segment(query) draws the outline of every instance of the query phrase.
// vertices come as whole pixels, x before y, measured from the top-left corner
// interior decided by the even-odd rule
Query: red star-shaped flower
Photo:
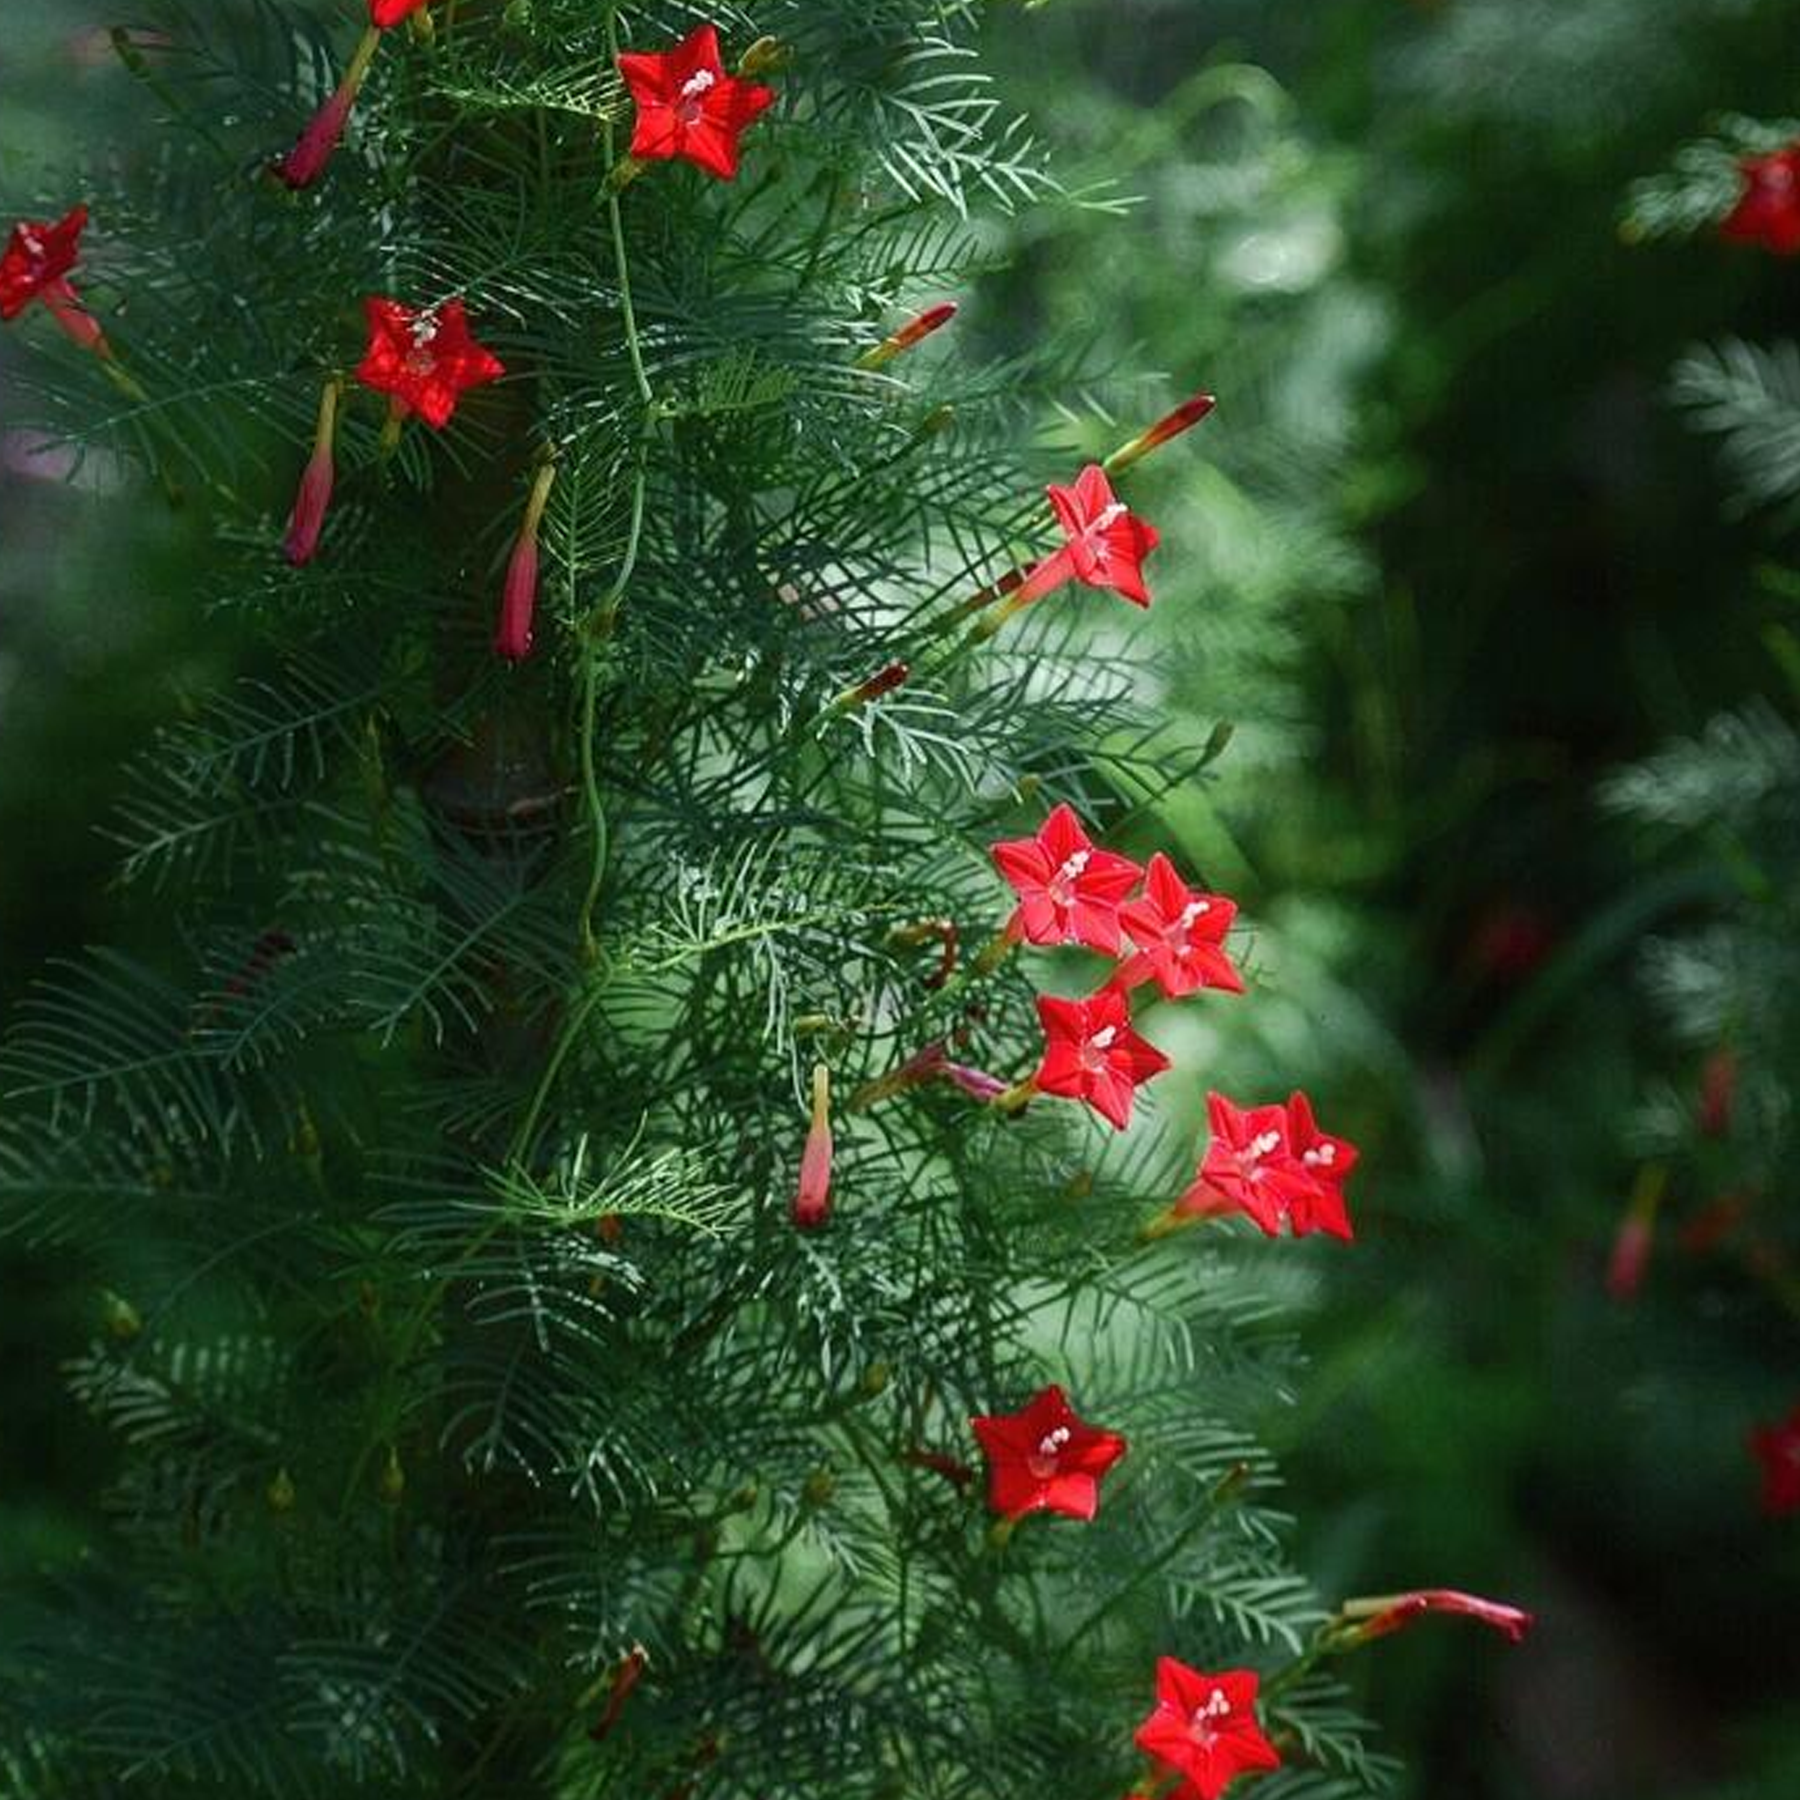
[[[1061,1387],[1050,1385],[1015,1414],[974,1417],[970,1422],[986,1456],[989,1468],[989,1500],[993,1510],[1013,1519],[1041,1509],[1091,1521],[1097,1509],[1098,1482],[1128,1449],[1124,1437],[1087,1424],[1074,1413]]]
[[[1209,986],[1240,994],[1244,985],[1222,946],[1238,910],[1230,899],[1189,889],[1168,857],[1158,851],[1149,862],[1144,896],[1124,907],[1120,918],[1140,953],[1127,960],[1119,975],[1127,987],[1154,977],[1165,997],[1178,998]]]
[[[375,27],[385,30],[403,21],[429,4],[431,0],[369,0],[369,10],[371,22]]]
[[[1130,512],[1115,496],[1108,477],[1097,463],[1085,467],[1072,488],[1049,486],[1048,497],[1067,541],[1057,557],[1066,561],[1065,575],[1087,585],[1113,590],[1132,603],[1147,607],[1151,599],[1142,577],[1142,561],[1160,542],[1156,529]]]
[[[1259,1726],[1253,1706],[1260,1680],[1253,1671],[1237,1670],[1209,1675],[1168,1656],[1157,1662],[1157,1704],[1134,1734],[1139,1748],[1184,1779],[1203,1800],[1215,1800],[1240,1772],[1279,1768],[1280,1757]]]
[[[1021,899],[1008,930],[1039,946],[1078,943],[1114,956],[1121,948],[1120,907],[1143,873],[1135,861],[1093,845],[1071,807],[1059,803],[1036,836],[992,845],[991,853],[1001,873]]]
[[[86,205],[76,205],[60,222],[24,221],[15,226],[0,257],[0,318],[11,321],[33,301],[51,295],[54,289],[66,288],[66,278],[77,262],[80,238],[88,217]]]
[[[396,412],[402,416],[416,412],[435,428],[442,428],[453,416],[462,392],[502,376],[504,366],[469,334],[463,303],[455,299],[434,310],[414,310],[390,299],[371,296],[364,302],[369,331],[368,349],[356,372],[363,385],[392,396]]]
[[[1746,159],[1739,165],[1744,187],[1733,209],[1720,225],[1720,234],[1728,240],[1759,245],[1778,255],[1800,254],[1800,144],[1793,144],[1766,155]]]
[[[1800,1406],[1787,1419],[1776,1425],[1759,1428],[1751,1433],[1750,1446],[1762,1469],[1762,1505],[1768,1514],[1778,1516],[1800,1511]]]
[[[1130,1121],[1136,1087],[1170,1067],[1168,1059],[1132,1028],[1128,999],[1120,989],[1110,986],[1083,1000],[1038,995],[1037,1008],[1047,1039],[1045,1054],[1034,1081],[1041,1092],[1085,1100],[1120,1130]]]
[[[629,154],[641,160],[685,158],[725,181],[736,177],[738,166],[738,136],[777,98],[774,89],[735,78],[724,71],[715,27],[708,23],[694,30],[670,52],[621,53],[617,65],[638,109]]]

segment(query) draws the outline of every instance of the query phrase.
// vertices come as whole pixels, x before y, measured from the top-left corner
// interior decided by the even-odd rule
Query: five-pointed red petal
[[[1143,1751],[1183,1778],[1203,1800],[1215,1800],[1238,1774],[1250,1770],[1271,1770],[1280,1766],[1280,1757],[1259,1726],[1254,1707],[1259,1678],[1253,1671],[1235,1670],[1210,1675],[1168,1656],[1158,1661],[1156,1706],[1138,1728],[1134,1740]]]
[[[1132,1028],[1128,999],[1121,990],[1110,986],[1085,999],[1074,1000],[1045,995],[1037,996],[1037,1010],[1047,1038],[1044,1058],[1035,1078],[1037,1087],[1047,1094],[1086,1100],[1116,1128],[1123,1129],[1130,1121],[1136,1087],[1170,1067],[1168,1059]]]
[[[1036,945],[1079,943],[1111,955],[1120,951],[1120,906],[1140,879],[1141,871],[1133,860],[1094,846],[1070,806],[1061,803],[1052,812],[1036,837],[995,844],[990,851],[1002,875],[1021,897],[1010,928]]]
[[[1762,1504],[1767,1513],[1777,1516],[1800,1512],[1800,1406],[1789,1417],[1776,1425],[1758,1428],[1750,1436],[1750,1448],[1762,1467]]]
[[[1128,987],[1153,977],[1166,997],[1178,998],[1208,987],[1243,993],[1243,982],[1222,947],[1236,914],[1236,904],[1221,896],[1193,891],[1183,882],[1169,858],[1158,851],[1149,862],[1144,896],[1122,908],[1121,920],[1141,952],[1126,963],[1120,977]]]
[[[724,71],[715,26],[706,23],[668,52],[621,53],[617,65],[637,107],[629,154],[643,160],[685,158],[725,181],[737,176],[740,134],[777,98],[774,89],[735,78]]]
[[[1098,1482],[1128,1449],[1125,1438],[1086,1423],[1075,1414],[1061,1388],[1051,1384],[1015,1414],[973,1417],[970,1422],[989,1464],[989,1501],[993,1510],[1013,1519],[1040,1509],[1090,1521],[1097,1510]]]
[[[61,221],[23,221],[15,226],[0,257],[0,319],[12,320],[32,301],[63,280],[76,264],[80,238],[88,217],[86,205],[76,205]]]
[[[385,297],[370,297],[364,302],[369,331],[368,348],[356,374],[364,386],[392,395],[403,413],[416,412],[435,428],[442,428],[452,418],[462,392],[502,376],[504,366],[469,334],[463,303],[454,299],[434,311],[415,310]]]
[[[1048,497],[1067,540],[1059,556],[1066,560],[1069,575],[1085,584],[1114,591],[1133,603],[1147,607],[1151,599],[1142,577],[1142,562],[1160,541],[1156,529],[1130,512],[1116,497],[1104,470],[1095,463],[1084,468],[1072,488],[1049,486]]]

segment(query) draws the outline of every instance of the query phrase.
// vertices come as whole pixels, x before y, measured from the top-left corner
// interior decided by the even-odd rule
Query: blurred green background
[[[1790,1796],[1800,1792],[1800,1521],[1761,1517],[1746,1433],[1800,1400],[1800,1326],[1773,1247],[1793,1206],[1779,1166],[1757,1172],[1769,1235],[1728,1256],[1664,1231],[1636,1295],[1608,1294],[1607,1255],[1633,1190],[1658,1181],[1693,1215],[1746,1179],[1732,1126],[1697,1148],[1702,1071],[1730,1032],[1671,1020],[1656,946],[1712,927],[1746,888],[1742,839],[1662,843],[1603,802],[1615,774],[1756,695],[1791,719],[1792,518],[1751,513],[1670,398],[1671,372],[1697,339],[1778,337],[1800,317],[1800,267],[1700,239],[1633,247],[1618,230],[1625,190],[1725,109],[1775,117],[1800,106],[1800,5],[1793,0],[1053,0],[1034,8],[993,0],[989,33],[1007,97],[1028,112],[1086,206],[1044,207],[995,236],[996,266],[965,320],[987,350],[1053,331],[1091,340],[1097,361],[1163,371],[1131,415],[1202,385],[1223,396],[1194,451],[1145,468],[1143,509],[1191,552],[1163,569],[1150,629],[1172,730],[1197,739],[1230,722],[1230,751],[1170,821],[1191,864],[1246,905],[1260,1005],[1204,1011],[1199,1048],[1228,1092],[1305,1084],[1330,1123],[1364,1145],[1356,1247],[1303,1251],[1295,1293],[1311,1371],[1267,1422],[1288,1466],[1300,1553],[1328,1595],[1457,1584],[1533,1605],[1543,1624],[1518,1652],[1444,1622],[1389,1641],[1354,1670],[1416,1797]],[[71,472],[20,431],[14,343],[0,345],[0,1008],[50,959],[94,940],[150,942],[177,923],[113,903],[105,827],[131,751],[232,667],[233,648],[190,600],[201,531],[97,462]],[[108,1464],[60,1389],[57,1365],[104,1323],[105,1300],[78,1268],[6,1251],[0,1265],[0,1569],[76,1556]],[[102,153],[150,154],[89,0],[8,0],[0,62],[0,194],[9,217],[60,184],[47,170]]]

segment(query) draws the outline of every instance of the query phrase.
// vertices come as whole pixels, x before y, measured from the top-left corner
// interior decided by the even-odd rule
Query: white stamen
[[[1190,1717],[1189,1726],[1190,1736],[1203,1747],[1211,1744],[1218,1735],[1213,1728],[1213,1722],[1230,1714],[1232,1705],[1221,1689],[1215,1687],[1205,1705],[1194,1710]]]
[[[1336,1146],[1328,1143],[1316,1146],[1304,1152],[1302,1160],[1306,1165],[1330,1167],[1335,1163]]]
[[[440,327],[435,315],[427,313],[419,316],[411,322],[410,331],[415,348],[422,349],[430,345],[438,335]]]
[[[1072,1435],[1070,1428],[1066,1426],[1060,1426],[1044,1436],[1038,1447],[1039,1455],[1046,1458],[1054,1458],[1069,1441]]]
[[[1254,1138],[1248,1148],[1247,1155],[1253,1160],[1258,1160],[1274,1151],[1280,1144],[1280,1134],[1275,1131],[1267,1131]]]
[[[690,76],[682,85],[679,91],[683,100],[693,100],[702,96],[715,86],[718,78],[713,72],[702,69]]]
[[[1212,903],[1199,899],[1189,902],[1178,918],[1178,929],[1184,932],[1188,931],[1198,919],[1210,912]]]
[[[21,227],[20,242],[28,257],[34,262],[42,261],[45,254],[45,247],[42,240],[31,229]]]
[[[1104,532],[1117,522],[1129,510],[1123,502],[1114,501],[1102,510],[1089,525],[1088,530],[1094,533]]]
[[[1093,1048],[1103,1051],[1110,1049],[1118,1035],[1118,1027],[1109,1025],[1091,1037],[1090,1042]]]

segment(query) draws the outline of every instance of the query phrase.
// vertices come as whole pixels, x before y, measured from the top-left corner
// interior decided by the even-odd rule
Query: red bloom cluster
[[[1222,946],[1237,911],[1232,901],[1188,888],[1167,856],[1157,853],[1146,870],[1129,858],[1095,845],[1069,805],[1055,807],[1036,836],[993,845],[992,859],[1019,899],[1004,934],[1041,946],[1077,944],[1123,960],[1107,987],[1081,1001],[1041,996],[1037,1004],[1048,1047],[1034,1081],[1041,1092],[1085,1100],[1119,1129],[1129,1123],[1135,1087],[1169,1067],[1167,1059],[1131,1027],[1130,989],[1153,980],[1166,997],[1183,997],[1208,986],[1241,993],[1244,985]]]
[[[1761,1465],[1763,1509],[1773,1517],[1800,1512],[1800,1405],[1784,1421],[1754,1430],[1750,1438],[1751,1451]]]
[[[989,1462],[989,1501],[993,1510],[1013,1520],[1040,1509],[1085,1521],[1093,1519],[1098,1503],[1098,1482],[1127,1451],[1126,1439],[1080,1420],[1060,1387],[1051,1384],[1015,1414],[972,1417],[970,1424]]]
[[[705,23],[668,52],[621,53],[617,65],[637,107],[630,156],[641,161],[686,159],[724,181],[736,178],[740,135],[778,97],[772,88],[734,78],[723,69],[716,27]]]
[[[1765,155],[1745,159],[1740,165],[1743,187],[1736,204],[1718,228],[1726,240],[1757,245],[1779,255],[1800,255],[1800,142]]]
[[[1297,1091],[1286,1104],[1241,1108],[1215,1091],[1206,1097],[1212,1137],[1195,1181],[1175,1205],[1177,1216],[1209,1216],[1229,1212],[1244,1212],[1269,1236],[1278,1235],[1285,1219],[1296,1237],[1321,1231],[1349,1242],[1353,1236],[1342,1190],[1359,1157],[1352,1143],[1319,1131],[1307,1096]]]

